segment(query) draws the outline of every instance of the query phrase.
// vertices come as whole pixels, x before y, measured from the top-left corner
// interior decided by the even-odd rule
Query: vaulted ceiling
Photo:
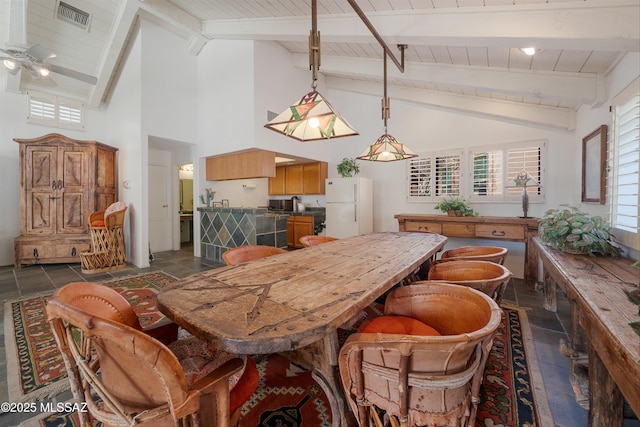
[[[404,74],[389,62],[390,97],[438,107],[567,130],[572,130],[576,110],[580,105],[599,106],[608,97],[605,78],[626,52],[640,52],[640,1],[630,0],[357,0],[358,4],[389,47],[407,44]],[[150,17],[183,37],[189,50],[195,55],[212,39],[266,40],[279,43],[291,52],[295,66],[308,70],[308,37],[311,26],[311,0],[62,0],[68,5],[89,15],[87,29],[57,17],[60,0],[0,0],[0,47],[28,47],[38,43],[58,54],[47,62],[96,77],[96,85],[52,73],[56,86],[48,86],[24,72],[8,76],[6,89],[17,91],[34,88],[85,100],[90,107],[97,107],[107,99],[126,54],[127,44],[140,16]],[[321,74],[325,74],[328,87],[382,96],[382,48],[346,0],[318,0],[318,29],[321,34]],[[519,48],[534,46],[539,51],[533,56],[526,56]]]

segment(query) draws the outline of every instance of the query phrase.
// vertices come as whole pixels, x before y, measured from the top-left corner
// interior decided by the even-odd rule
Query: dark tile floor
[[[531,327],[536,350],[555,425],[559,427],[577,427],[586,426],[588,422],[588,413],[576,403],[568,375],[569,359],[561,355],[558,350],[559,339],[568,339],[567,333],[569,313],[569,306],[564,297],[559,294],[557,314],[542,309],[543,298],[541,293],[528,290],[523,281],[516,278],[505,294],[504,301],[526,309]],[[160,270],[181,278],[197,272],[221,266],[221,264],[192,256],[192,247],[186,247],[179,251],[156,253],[149,268],[141,269],[131,266],[117,272],[86,275],[81,273],[79,264],[38,266],[31,266],[15,271],[12,266],[0,267],[0,299],[4,301],[53,290],[73,281],[101,281],[134,274]],[[0,346],[0,402],[8,401],[7,373],[3,334]],[[22,414],[0,414],[0,426],[7,427],[17,425],[29,416]],[[640,427],[639,420],[625,420],[625,427]],[[70,399],[72,395],[68,392],[57,399],[63,400]],[[4,320],[4,304],[0,308],[0,318]]]

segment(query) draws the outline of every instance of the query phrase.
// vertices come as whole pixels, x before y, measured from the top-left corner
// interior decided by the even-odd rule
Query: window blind
[[[611,226],[638,235],[640,227],[639,219],[640,185],[640,94],[636,94],[627,101],[615,107],[614,112],[614,142],[608,151],[608,161],[611,166],[609,176],[611,184]]]
[[[27,96],[28,108],[27,121],[31,123],[43,124],[62,128],[73,129],[84,129],[84,104],[78,101],[32,91],[29,91]]]

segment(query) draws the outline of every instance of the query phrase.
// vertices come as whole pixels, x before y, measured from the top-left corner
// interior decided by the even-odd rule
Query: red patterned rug
[[[45,309],[46,299],[52,295],[48,294],[16,301],[5,302],[4,336],[7,359],[7,377],[9,388],[9,398],[11,402],[34,401],[54,395],[69,388],[64,363],[55,343],[55,339],[46,320]],[[156,294],[163,287],[178,279],[165,273],[159,272],[118,279],[103,284],[117,290],[130,302],[136,312],[143,327],[153,324],[165,318],[156,308]]]
[[[526,315],[523,310],[515,308],[504,308],[504,314],[486,367],[476,427],[554,426],[540,372]],[[311,373],[296,366],[283,356],[275,354],[263,357],[257,364],[260,374],[260,382],[257,390],[243,408],[239,427],[331,427],[331,411],[324,392],[312,378]],[[24,426],[53,427],[79,427],[77,415],[68,413],[55,413],[48,415],[42,415],[25,423]],[[378,315],[381,305],[376,305],[366,311],[364,318]],[[348,335],[350,331],[341,331],[341,340]],[[350,417],[350,427],[356,427],[355,419]]]

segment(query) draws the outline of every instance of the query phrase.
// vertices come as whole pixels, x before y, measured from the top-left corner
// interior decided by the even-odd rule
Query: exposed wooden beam
[[[569,131],[575,130],[576,114],[573,109],[541,106],[492,99],[439,92],[393,85],[391,85],[394,99],[401,100],[448,110],[462,112],[483,117],[490,117],[496,120],[525,124]],[[325,82],[329,88],[375,96],[380,96],[380,86],[375,83],[335,77],[328,77]]]

